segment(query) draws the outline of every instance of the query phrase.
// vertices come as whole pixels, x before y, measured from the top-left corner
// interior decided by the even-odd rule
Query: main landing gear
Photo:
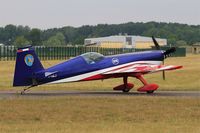
[[[141,87],[137,89],[137,91],[142,92],[153,93],[159,86],[156,84],[148,84],[144,78],[143,79],[142,75],[135,75],[137,76],[133,76],[140,80],[143,84],[144,86]],[[134,86],[134,84],[128,83],[128,76],[124,76],[123,79],[123,84],[115,87],[114,86],[113,90],[125,92],[126,93],[130,91]]]

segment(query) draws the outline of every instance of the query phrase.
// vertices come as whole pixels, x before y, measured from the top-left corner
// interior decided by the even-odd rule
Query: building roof
[[[191,46],[200,46],[200,42],[196,43]]]
[[[84,45],[87,46],[92,45],[99,46],[103,43],[120,43],[124,46],[121,47],[128,48],[130,48],[139,47],[135,45],[141,44],[139,45],[142,46],[142,44],[149,45],[153,43],[153,41],[151,37],[138,36],[128,35],[115,35],[113,36],[102,37],[94,38],[86,38],[84,41]],[[157,41],[162,45],[167,45],[167,39],[156,38]],[[150,44],[145,44],[145,43],[149,43]]]
[[[121,35],[116,35],[112,36],[105,37],[93,38],[88,38],[84,40],[90,40],[94,41],[92,40],[99,41],[111,41],[115,42],[116,40],[116,42],[125,41],[123,40],[127,37],[132,37],[134,41],[152,41],[152,38],[150,37],[138,36],[124,35],[125,36]],[[156,38],[158,42],[159,41],[168,41],[166,39]]]

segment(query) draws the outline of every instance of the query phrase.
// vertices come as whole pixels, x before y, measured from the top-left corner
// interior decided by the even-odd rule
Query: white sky
[[[165,22],[174,22],[198,25],[200,25],[200,0],[0,0],[0,27],[4,26],[8,24],[23,25],[27,25],[33,28],[40,28],[44,29],[51,28],[67,26],[75,26],[103,24],[116,24],[128,22],[146,22],[150,21]]]

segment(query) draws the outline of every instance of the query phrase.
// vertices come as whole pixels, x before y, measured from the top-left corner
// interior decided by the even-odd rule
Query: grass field
[[[158,133],[200,133],[200,99],[191,97],[167,97],[145,96],[119,96],[121,97],[113,96],[108,97],[104,96],[70,96],[48,97],[26,97],[16,96],[18,97],[6,98],[0,98],[0,133],[89,133]],[[184,58],[170,58],[166,60],[166,64],[175,64],[185,66],[182,70],[167,72],[167,80],[163,81],[161,77],[161,73],[149,75],[145,76],[148,81],[158,83],[160,86],[160,90],[200,90],[200,80],[199,76],[200,72],[200,55],[190,55]],[[110,90],[116,85],[121,84],[122,80],[120,79],[110,79],[112,80],[85,82],[61,84],[36,87],[35,89],[51,90],[55,89],[66,90]],[[0,90],[18,90],[12,87],[12,82],[14,66],[14,61],[10,62],[0,62]],[[43,61],[44,66],[46,67],[57,63],[61,61]],[[142,84],[135,79],[129,79],[138,87]]]
[[[162,73],[160,73],[145,75],[145,77],[149,83],[156,83],[160,86],[159,90],[200,90],[200,80],[199,76],[200,72],[200,55],[189,55],[186,57],[172,58],[168,58],[165,62],[165,64],[183,65],[183,69],[182,69],[175,71],[166,72],[166,81],[162,81]],[[99,81],[81,82],[61,84],[51,85],[46,85],[33,88],[35,89],[39,89],[46,90],[50,89],[53,90],[53,89],[66,90],[112,90],[113,87],[118,85],[122,83],[122,79],[108,79],[110,80]],[[15,61],[1,61],[0,64],[0,90],[12,90],[23,89],[21,88],[13,88],[12,85]],[[43,66],[48,67],[63,61],[43,61]],[[142,84],[136,79],[132,78],[129,78],[129,82],[131,82],[135,84],[135,88],[139,88]]]
[[[134,133],[132,132],[141,133],[200,133],[200,99],[190,98],[177,98],[155,97],[105,97],[78,97],[66,97],[36,98],[20,98],[0,100],[0,132],[3,133],[89,133],[87,132],[96,133]]]

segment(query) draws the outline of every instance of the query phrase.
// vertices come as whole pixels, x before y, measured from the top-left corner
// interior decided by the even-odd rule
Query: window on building
[[[132,45],[132,37],[126,37],[126,41],[128,45]]]

